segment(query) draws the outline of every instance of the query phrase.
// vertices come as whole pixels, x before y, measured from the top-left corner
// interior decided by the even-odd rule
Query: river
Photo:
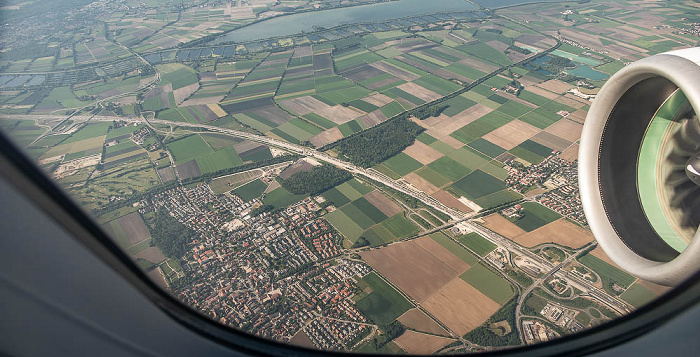
[[[465,0],[439,0],[435,1],[423,0],[400,0],[389,2],[334,9],[295,14],[278,17],[253,24],[230,32],[214,40],[211,44],[215,44],[227,42],[242,42],[255,41],[275,37],[313,31],[315,26],[329,28],[341,25],[365,22],[380,22],[398,18],[431,14],[441,12],[450,12],[471,11],[478,10],[475,6]]]

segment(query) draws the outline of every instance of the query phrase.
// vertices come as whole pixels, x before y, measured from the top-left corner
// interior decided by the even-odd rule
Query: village
[[[257,198],[247,203],[233,194],[215,195],[205,183],[189,188],[177,187],[140,202],[140,212],[146,216],[152,211],[164,210],[195,233],[196,239],[189,245],[182,264],[187,276],[186,281],[176,282],[170,287],[181,300],[227,325],[252,331],[259,335],[281,341],[289,341],[298,333],[302,333],[315,345],[326,349],[345,350],[367,335],[374,326],[354,305],[350,298],[359,291],[355,280],[373,271],[367,264],[340,256],[339,235],[325,219],[319,218],[317,212],[321,209],[314,199],[307,198],[279,212],[252,215],[250,211],[262,205]]]

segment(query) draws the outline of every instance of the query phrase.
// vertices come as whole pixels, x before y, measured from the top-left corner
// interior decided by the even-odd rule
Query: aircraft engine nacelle
[[[593,234],[607,255],[624,270],[642,279],[668,286],[677,285],[700,269],[700,243],[698,226],[700,222],[700,121],[697,115],[700,104],[700,47],[668,52],[643,59],[625,67],[610,78],[599,92],[587,116],[580,141],[579,162],[579,184],[584,211]]]

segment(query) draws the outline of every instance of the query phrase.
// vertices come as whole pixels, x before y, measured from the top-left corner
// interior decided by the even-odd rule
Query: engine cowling
[[[606,254],[620,267],[639,278],[667,286],[677,285],[700,269],[700,243],[698,226],[700,222],[700,121],[697,115],[700,104],[700,47],[668,52],[643,59],[625,67],[612,76],[600,90],[588,113],[581,136],[579,154],[579,183],[584,212],[595,237]]]

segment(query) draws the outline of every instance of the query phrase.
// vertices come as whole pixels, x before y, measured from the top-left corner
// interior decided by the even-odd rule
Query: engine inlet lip
[[[697,233],[692,241],[684,251],[668,261],[661,261],[647,258],[632,250],[619,235],[610,220],[601,190],[599,170],[601,149],[608,120],[618,104],[619,99],[634,86],[645,80],[657,77],[663,78],[671,82],[683,92],[697,113],[700,106],[700,49],[695,48],[670,52],[646,58],[624,68],[610,78],[599,92],[587,116],[580,140],[579,161],[579,182],[583,209],[591,229],[603,250],[615,263],[628,272],[643,279],[664,285],[673,286],[677,285],[700,269],[700,240]],[[625,212],[613,212],[619,215]]]

